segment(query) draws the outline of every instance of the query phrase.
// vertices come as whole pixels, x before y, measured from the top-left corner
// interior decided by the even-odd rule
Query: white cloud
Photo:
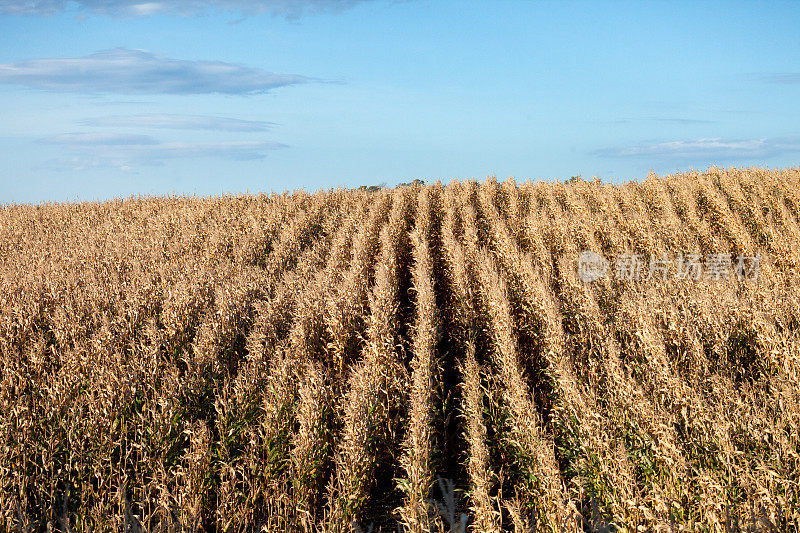
[[[704,124],[710,124],[716,122],[711,120],[677,117],[667,117],[645,116],[643,117],[635,117],[619,118],[608,122],[618,124],[624,124],[640,122],[653,122],[669,124],[691,125]]]
[[[763,76],[763,80],[770,83],[786,85],[795,84],[800,84],[800,73],[794,72],[796,73],[782,73],[774,74]]]
[[[44,139],[41,142],[59,145],[72,152],[71,156],[48,162],[50,168],[74,170],[82,170],[94,168],[113,168],[130,170],[143,166],[163,165],[167,160],[185,158],[218,158],[232,160],[249,160],[262,159],[271,151],[286,146],[279,143],[264,141],[198,142],[162,142],[152,137],[143,135],[82,133],[67,133]]]
[[[151,2],[144,2],[140,0],[77,0],[73,2],[66,0],[0,0],[0,13],[23,15],[50,15],[63,11],[71,4],[77,4],[80,9],[95,13],[121,17],[144,17],[162,13],[172,13],[184,16],[191,16],[210,10],[217,10],[247,14],[256,14],[267,13],[288,18],[296,18],[307,13],[340,12],[366,0],[175,0]]]
[[[718,138],[705,138],[707,139],[683,140],[646,144],[628,147],[603,149],[598,151],[597,155],[613,157],[620,157],[679,160],[689,161],[694,160],[722,160],[764,158],[786,153],[800,152],[800,138],[734,140]]]
[[[157,145],[160,141],[146,135],[103,133],[66,133],[44,139],[41,141],[50,144],[64,145],[73,147],[86,146],[130,146]]]
[[[303,83],[310,80],[303,76],[271,73],[258,69],[216,61],[192,61],[167,58],[148,51],[119,48],[77,58],[32,59],[25,61],[0,65],[0,83],[14,84],[48,90],[91,93],[108,92],[130,94],[205,94],[212,93],[235,94],[258,94],[279,87]]]
[[[101,127],[133,127],[202,130],[248,132],[265,131],[273,124],[265,121],[255,121],[221,117],[197,115],[157,114],[125,115],[85,118],[81,123],[86,126]]]
[[[147,159],[163,159],[189,157],[218,157],[227,159],[242,160],[260,159],[266,157],[266,152],[286,146],[279,143],[259,141],[234,141],[230,142],[190,143],[175,142],[161,144],[155,147],[141,150]]]

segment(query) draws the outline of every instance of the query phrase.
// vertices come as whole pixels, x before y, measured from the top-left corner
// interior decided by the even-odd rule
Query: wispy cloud
[[[366,0],[166,0],[149,2],[138,0],[79,0],[72,2],[65,0],[0,0],[0,13],[23,15],[33,15],[48,16],[65,10],[71,4],[76,4],[82,10],[100,14],[122,17],[145,17],[157,14],[170,13],[186,16],[196,15],[209,10],[217,10],[247,14],[256,14],[267,13],[292,19],[297,18],[307,13],[340,12]]]
[[[699,124],[710,124],[716,121],[701,119],[678,117],[640,117],[636,118],[632,117],[621,118],[611,121],[616,124],[623,124],[639,122],[652,122],[668,124],[692,125]]]
[[[42,139],[43,143],[63,145],[74,147],[91,146],[127,146],[134,145],[139,146],[156,145],[160,142],[153,137],[145,135],[104,133],[66,133]]]
[[[762,81],[769,83],[786,85],[793,84],[800,84],[800,72],[793,73],[779,73],[767,75],[761,77]]]
[[[141,114],[139,115],[120,115],[88,118],[81,121],[81,125],[97,127],[131,127],[198,130],[250,132],[266,131],[274,123],[263,121],[254,121],[222,117],[195,115],[161,114]]]
[[[700,160],[718,160],[762,158],[789,153],[800,153],[800,138],[784,138],[737,140],[717,138],[683,140],[645,144],[627,147],[609,148],[599,150],[594,154],[607,157],[618,157],[679,160],[685,161]]]
[[[44,143],[60,145],[72,152],[72,156],[51,161],[46,165],[52,168],[74,170],[83,170],[93,168],[116,168],[124,170],[131,170],[141,166],[161,165],[170,159],[207,157],[234,160],[247,160],[262,159],[271,151],[286,146],[279,143],[264,141],[243,141],[192,143],[188,142],[162,142],[150,136],[140,135],[88,133],[69,133],[42,139]]]
[[[263,93],[275,88],[307,82],[309,78],[297,75],[278,74],[234,64],[216,61],[196,61],[172,59],[148,51],[119,48],[77,58],[32,59],[25,61],[0,65],[0,83],[21,85],[47,90],[92,93],[155,94],[201,94],[216,93],[241,95]]]

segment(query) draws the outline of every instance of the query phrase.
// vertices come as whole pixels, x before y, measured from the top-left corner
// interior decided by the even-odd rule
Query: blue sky
[[[601,2],[245,0],[111,0],[0,0],[0,203],[100,199],[137,194],[210,194],[321,188],[455,178],[563,179],[579,174],[613,182],[643,178],[651,170],[661,173],[717,165],[797,166],[800,157],[800,2]]]

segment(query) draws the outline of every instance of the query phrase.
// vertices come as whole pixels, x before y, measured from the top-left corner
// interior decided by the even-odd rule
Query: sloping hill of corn
[[[159,198],[0,208],[0,529],[26,531],[348,531],[352,530],[425,531],[575,530],[583,516],[583,531],[612,523],[627,531],[663,525],[720,530],[735,517],[798,525],[800,518],[800,170],[714,169],[617,186],[579,180],[563,183],[470,182],[370,190],[211,198]],[[594,251],[608,260],[608,273],[596,281],[584,282],[578,263],[582,251]],[[740,260],[759,256],[758,270],[742,270]],[[689,263],[706,269],[698,275],[678,275]],[[644,265],[640,272],[623,270],[632,260]]]

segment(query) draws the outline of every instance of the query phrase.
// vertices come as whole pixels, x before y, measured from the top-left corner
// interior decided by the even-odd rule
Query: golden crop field
[[[800,169],[713,169],[613,186],[596,181],[544,182],[485,181],[271,195],[141,198],[77,204],[5,205],[0,213],[0,530],[11,531],[477,531],[682,530],[724,531],[734,522],[797,530],[800,520]],[[578,264],[583,251],[593,251],[610,262],[605,277],[585,282]],[[703,275],[676,275],[692,253],[702,256]],[[760,258],[759,269],[743,276],[736,258]],[[630,257],[645,259],[641,272],[624,270]],[[651,270],[655,257],[673,270]]]

